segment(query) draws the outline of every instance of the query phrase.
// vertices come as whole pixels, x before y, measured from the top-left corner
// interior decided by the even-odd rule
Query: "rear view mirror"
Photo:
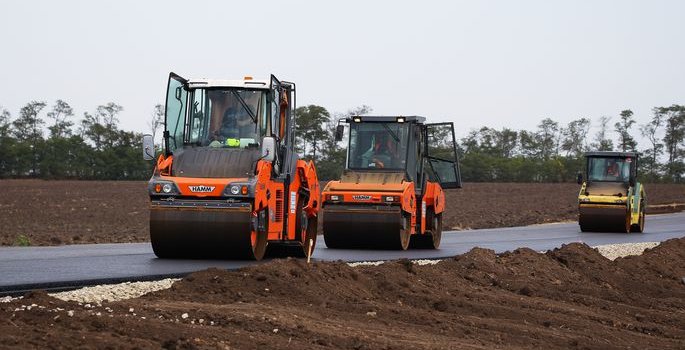
[[[275,161],[276,147],[275,142],[275,138],[271,137],[264,137],[262,142],[261,155],[261,159],[271,162]]]
[[[146,134],[145,134],[142,141],[143,143],[143,159],[147,161],[152,160],[153,160],[155,155],[154,142],[152,135]]]
[[[579,172],[577,175],[577,182],[578,184],[582,184],[583,182],[583,174]]]
[[[337,125],[335,132],[335,139],[337,142],[342,141],[342,140],[344,133],[344,125]]]

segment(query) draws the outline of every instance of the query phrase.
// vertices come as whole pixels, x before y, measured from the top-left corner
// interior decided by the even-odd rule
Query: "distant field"
[[[146,182],[91,181],[0,180],[0,245],[15,245],[21,243],[35,245],[61,245],[65,244],[143,242],[148,241],[148,202]],[[490,228],[572,220],[577,220],[576,198],[579,187],[575,184],[466,183],[463,189],[447,191],[447,212],[444,218],[445,229]],[[646,185],[649,204],[685,203],[685,185],[659,185]]]

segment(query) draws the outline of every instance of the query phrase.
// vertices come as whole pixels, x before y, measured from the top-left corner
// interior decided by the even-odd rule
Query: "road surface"
[[[241,261],[194,260],[162,260],[155,257],[148,242],[131,244],[97,244],[48,247],[0,247],[0,294],[18,294],[31,289],[61,290],[80,286],[131,281],[151,280],[169,277],[180,277],[192,272],[212,267],[233,269],[254,264],[257,262]],[[320,236],[313,256],[313,260],[326,261],[340,260],[349,261],[367,261],[405,258],[414,259],[433,259],[449,257],[466,252],[474,247],[488,248],[500,252],[525,247],[541,251],[555,248],[570,242],[583,242],[591,246],[607,244],[661,241],[685,236],[685,213],[648,216],[645,230],[643,234],[599,233],[581,233],[577,223],[548,224],[520,227],[444,232],[440,250],[379,251],[375,250],[339,250],[326,248],[322,237]]]

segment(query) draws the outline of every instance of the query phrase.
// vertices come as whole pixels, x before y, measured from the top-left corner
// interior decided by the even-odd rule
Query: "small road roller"
[[[578,198],[579,204],[579,223],[581,231],[612,232],[643,232],[645,223],[645,215],[646,197],[644,187],[637,179],[638,161],[638,154],[633,152],[589,152],[585,153],[586,163],[585,181],[582,173],[578,173],[578,182],[581,186]]]
[[[345,124],[349,125],[347,156],[346,166],[340,180],[330,181],[322,191],[323,234],[327,248],[354,249],[390,249],[405,250],[410,246],[418,248],[437,249],[440,244],[442,229],[442,217],[446,206],[443,188],[461,188],[461,179],[457,157],[453,123],[426,124],[423,116],[354,116],[339,120],[335,138],[341,141],[345,132]]]
[[[317,219],[320,203],[320,187],[314,163],[299,159],[295,150],[294,118],[295,84],[279,80],[272,75],[269,79],[257,80],[250,77],[234,80],[186,79],[171,72],[168,82],[162,150],[148,185],[150,200],[150,238],[154,253],[160,258],[181,258],[262,259],[269,246],[289,255],[309,256],[315,247],[317,234]],[[155,148],[151,134],[143,137],[144,158],[154,160]]]

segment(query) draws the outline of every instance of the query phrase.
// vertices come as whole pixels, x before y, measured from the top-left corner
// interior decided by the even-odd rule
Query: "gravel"
[[[412,260],[412,262],[418,265],[434,265],[440,262],[442,260],[430,259],[422,259],[418,260]]]
[[[364,261],[360,262],[352,262],[347,264],[352,267],[365,266],[378,266],[386,262],[384,261]],[[422,265],[434,265],[440,262],[442,260],[440,259],[420,259],[416,260],[411,260],[413,264]]]
[[[180,279],[164,279],[164,280],[145,282],[131,282],[109,285],[100,285],[91,287],[87,287],[76,290],[49,294],[52,296],[65,301],[75,301],[81,303],[93,303],[99,305],[106,300],[110,302],[135,298],[151,292],[170,288],[173,283]],[[602,255],[611,260],[621,257],[632,255],[640,255],[647,249],[653,248],[659,244],[659,242],[646,242],[642,243],[628,243],[594,246]],[[351,267],[362,266],[377,266],[384,263],[384,261],[374,261],[370,262],[360,262],[348,263]],[[411,261],[419,265],[436,264],[442,260],[434,260],[422,259]],[[0,297],[0,303],[4,302],[8,302],[15,299],[10,297]],[[685,283],[685,276],[682,281]]]
[[[352,267],[365,266],[378,266],[384,263],[386,261],[364,261],[362,262],[356,262],[348,263],[348,265]]]
[[[646,249],[650,249],[656,247],[661,242],[644,242],[640,243],[625,243],[617,244],[601,245],[593,247],[598,250],[600,254],[607,258],[611,260],[615,260],[616,258],[629,256],[632,255],[641,255]]]
[[[49,294],[56,298],[67,301],[76,301],[82,303],[95,303],[99,305],[106,300],[111,302],[139,297],[143,295],[151,292],[170,288],[172,284],[181,279],[164,279],[164,280],[145,282],[128,282],[110,285],[101,285],[83,288],[76,290]]]

